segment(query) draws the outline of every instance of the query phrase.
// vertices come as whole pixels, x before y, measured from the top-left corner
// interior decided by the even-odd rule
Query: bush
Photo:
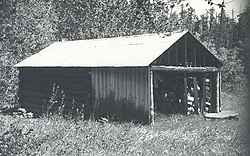
[[[246,85],[247,81],[246,76],[244,73],[244,68],[242,60],[239,57],[239,48],[235,48],[228,50],[224,48],[220,48],[219,51],[219,58],[222,62],[223,63],[222,72],[222,87],[227,91],[234,91],[236,92],[241,91],[246,89]]]
[[[14,67],[7,66],[3,67],[0,67],[0,78],[1,76],[0,83],[0,108],[12,106],[17,106],[18,104],[17,91],[18,93],[18,72],[16,68]]]
[[[79,118],[84,119],[84,105],[81,105],[81,107],[77,106],[76,107],[77,102],[73,97],[72,102],[65,102],[66,96],[64,89],[57,84],[55,82],[52,87],[52,92],[46,104],[45,102],[45,106],[42,111],[43,115],[44,115],[47,117],[49,117],[55,115],[63,116],[69,118],[74,118],[78,117]]]

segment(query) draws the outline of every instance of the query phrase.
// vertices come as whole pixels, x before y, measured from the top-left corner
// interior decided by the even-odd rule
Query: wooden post
[[[213,73],[212,72],[210,81],[211,91],[211,111],[214,113],[219,112],[219,91],[220,93],[219,88],[219,72],[215,72],[217,73]]]
[[[207,85],[209,85],[210,99],[209,98],[210,102],[209,100],[210,104],[211,104],[209,109],[208,112],[211,113],[213,112],[213,91],[212,80],[211,76],[212,77],[210,72],[209,77],[209,84]]]
[[[149,118],[149,122],[152,126],[154,123],[154,104],[153,89],[153,71],[151,70],[149,70],[149,85],[148,85],[150,89],[150,93],[149,91],[150,97],[150,105]]]
[[[198,102],[198,96],[197,83],[197,79],[195,76],[193,79],[193,83],[194,87],[193,85],[194,89],[194,97],[195,111],[196,114],[199,114],[198,107],[199,109]]]
[[[187,98],[187,75],[188,74],[184,73],[184,105],[185,111],[184,109],[186,115],[188,111],[188,105],[187,101],[188,103]]]
[[[211,100],[212,112],[216,113],[220,112],[220,72],[215,72],[217,73],[213,73],[211,79],[211,84],[212,82],[211,87],[212,87],[211,94]]]
[[[200,88],[199,91],[197,86],[197,88],[199,101],[198,99],[198,107],[200,111],[198,112],[201,113],[202,113],[202,101],[203,103],[202,98],[203,98],[202,95],[203,95],[202,90],[203,90],[202,83],[202,77],[201,79],[200,75],[201,74],[197,75],[197,84]]]
[[[206,74],[204,74],[202,80],[202,95],[201,110],[202,114],[204,115],[205,106],[206,102]],[[203,56],[202,59],[203,57],[203,61],[202,64],[203,62],[203,67],[206,67],[206,58],[204,54]]]
[[[202,97],[201,110],[202,114],[204,114],[204,110],[206,99],[206,80],[205,73],[202,79]]]
[[[221,70],[219,73],[219,112],[221,112]]]
[[[217,72],[216,75],[216,109],[215,109],[217,113],[220,112],[220,72]]]

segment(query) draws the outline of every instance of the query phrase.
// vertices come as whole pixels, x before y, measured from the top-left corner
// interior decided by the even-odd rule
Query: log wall
[[[65,94],[65,101],[66,109],[70,109],[74,100],[74,107],[82,108],[84,104],[84,109],[87,115],[90,108],[91,96],[91,82],[90,69],[86,68],[19,68],[19,91],[18,93],[20,106],[25,108],[28,110],[35,112],[40,113],[47,103],[52,95],[53,84],[60,86],[60,90],[63,90]]]

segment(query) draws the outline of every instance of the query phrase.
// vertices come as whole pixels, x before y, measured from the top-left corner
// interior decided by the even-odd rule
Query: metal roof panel
[[[16,67],[124,67],[143,66],[147,66],[165,51],[179,39],[188,32],[184,31],[185,32],[174,33],[168,36],[164,35],[152,34],[139,35],[123,37],[108,38],[85,40],[67,41],[54,43],[46,48],[17,64]]]

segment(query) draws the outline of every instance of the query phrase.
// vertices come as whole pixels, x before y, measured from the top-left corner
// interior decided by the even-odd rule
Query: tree
[[[0,53],[1,51],[0,60],[0,92],[1,104],[4,105],[12,103],[15,103],[18,86],[18,79],[17,81],[18,74],[17,70],[13,66],[18,62],[37,52],[43,48],[47,46],[56,40],[55,35],[56,31],[57,31],[54,25],[56,21],[57,17],[53,10],[52,4],[50,1],[22,0],[14,0],[10,1],[1,1],[0,10],[1,14],[0,19],[2,23],[0,26],[1,35],[0,36]]]
[[[236,47],[229,50],[226,50],[228,49],[222,47],[222,48],[219,49],[220,52],[219,53],[220,55],[218,56],[219,58],[222,62],[223,63],[222,72],[223,77],[222,78],[223,89],[229,91],[241,91],[242,89],[246,89],[246,76],[244,73],[244,68],[242,60],[238,58],[240,52],[239,48]]]
[[[245,74],[249,76],[248,78],[250,79],[250,70],[249,72],[250,64],[250,30],[249,31],[250,25],[250,6],[248,6],[244,11],[244,12],[239,15],[239,21],[237,25],[238,31],[238,44],[240,48],[241,46],[240,57],[241,58],[242,58],[245,68]]]

